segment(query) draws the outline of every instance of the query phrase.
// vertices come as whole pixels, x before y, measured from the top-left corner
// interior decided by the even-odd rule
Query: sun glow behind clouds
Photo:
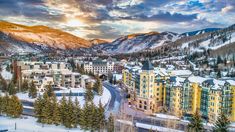
[[[71,19],[69,20],[68,20],[66,24],[71,27],[79,27],[84,26],[86,25],[79,20],[77,19]]]

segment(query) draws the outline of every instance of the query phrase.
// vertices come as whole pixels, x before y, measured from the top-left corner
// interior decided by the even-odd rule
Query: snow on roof
[[[85,75],[80,76],[84,79],[89,79],[90,77],[91,76]]]
[[[166,70],[167,69],[161,68],[154,68],[154,73],[157,74],[161,75],[162,76],[168,76],[168,74]]]
[[[176,81],[174,85],[175,86],[181,86],[182,82],[183,83],[185,79],[186,78],[176,77]]]
[[[178,76],[188,76],[192,74],[193,73],[189,70],[174,70],[170,73],[173,75]]]
[[[205,78],[198,76],[191,76],[187,79],[191,82],[193,82],[201,84],[203,82],[209,78]]]
[[[227,80],[227,81],[230,85],[235,86],[235,80]]]

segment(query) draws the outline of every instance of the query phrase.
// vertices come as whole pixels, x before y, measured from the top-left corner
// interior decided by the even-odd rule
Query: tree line
[[[29,82],[29,81],[25,79],[20,87],[21,88],[17,87],[17,83],[16,78],[14,73],[13,76],[10,82],[8,84],[7,82],[1,75],[0,73],[0,89],[2,92],[6,92],[10,94],[8,95],[14,95],[18,92],[27,92],[28,90],[28,96],[32,98],[36,98],[37,96],[37,90],[35,85],[33,81]]]
[[[76,96],[74,103],[72,99],[72,93],[68,98],[68,99],[63,95],[62,100],[58,101],[53,91],[51,86],[49,85],[43,95],[38,97],[34,105],[34,110],[35,114],[38,119],[37,121],[44,124],[48,124],[63,125],[68,128],[75,128],[79,126],[83,129],[88,130],[103,130],[108,128],[111,132],[114,128],[113,122],[114,122],[113,117],[114,116],[110,116],[110,121],[113,121],[111,122],[107,123],[104,112],[105,112],[103,105],[102,105],[100,101],[98,106],[96,106],[93,102],[93,95],[91,89],[86,91],[85,98],[85,103],[82,109],[77,98]]]
[[[15,118],[17,118],[21,116],[23,109],[23,107],[20,101],[17,96],[14,95],[10,96],[7,94],[4,96],[0,96],[0,115],[5,115]]]
[[[195,114],[193,116],[190,122],[187,127],[187,131],[190,132],[202,132],[206,131],[203,126],[203,121],[200,114],[198,110],[197,110]],[[229,132],[228,127],[229,129],[230,121],[226,115],[222,112],[219,116],[216,121],[213,125],[213,127],[212,132]]]

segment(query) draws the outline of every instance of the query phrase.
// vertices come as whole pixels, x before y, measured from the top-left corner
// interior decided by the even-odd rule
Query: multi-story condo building
[[[109,72],[113,72],[115,70],[120,70],[121,66],[120,68],[116,63],[116,66],[114,60],[111,58],[106,59],[108,60],[103,60],[99,58],[98,59],[91,61],[89,61],[82,63],[82,65],[85,71],[90,72],[94,72],[92,73],[101,75],[103,74],[107,75]]]
[[[148,114],[152,114],[158,112],[164,111],[174,115],[178,117],[185,117],[193,114],[199,110],[202,116],[205,121],[212,122],[216,121],[221,112],[222,112],[230,116],[231,121],[235,121],[235,80],[220,80],[195,76],[191,75],[187,70],[181,71],[180,76],[176,76],[178,71],[169,71],[159,68],[155,68],[151,65],[150,61],[145,61],[142,67],[138,66],[129,66],[127,65],[123,71],[123,82],[127,89],[130,94],[131,100],[138,110],[141,110]],[[181,73],[185,72],[185,74]]]
[[[49,84],[50,83],[55,87],[68,87],[66,88],[73,87],[73,88],[80,87],[81,85],[81,75],[78,73],[72,72],[70,69],[70,65],[66,63],[62,62],[32,62],[18,61],[14,69],[17,74],[17,79],[20,87],[24,79],[25,80],[34,81],[35,84],[39,90],[44,90],[45,86]]]

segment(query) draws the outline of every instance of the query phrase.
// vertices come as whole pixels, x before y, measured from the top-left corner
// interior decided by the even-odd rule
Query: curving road
[[[103,86],[108,89],[111,95],[111,99],[108,105],[107,106],[107,110],[108,112],[117,113],[119,111],[120,105],[122,102],[122,98],[123,100],[124,95],[122,95],[122,92],[116,87],[107,82],[103,82]]]

